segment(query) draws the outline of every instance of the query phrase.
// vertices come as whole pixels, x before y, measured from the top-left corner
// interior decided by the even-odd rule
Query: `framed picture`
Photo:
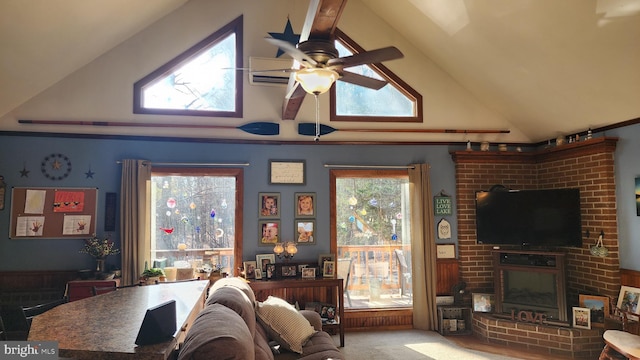
[[[281,268],[281,271],[282,277],[296,277],[297,275],[297,266],[295,265],[283,264]]]
[[[638,303],[640,296],[640,289],[638,288],[626,286],[621,286],[620,292],[618,297],[617,306],[621,310],[633,313],[633,314],[640,315],[640,306],[639,308]],[[637,317],[634,319],[629,319],[637,321]]]
[[[591,320],[590,309],[581,307],[573,307],[573,324],[572,324],[574,328],[591,329]]]
[[[474,312],[481,312],[488,313],[493,311],[495,302],[494,294],[480,293],[472,293],[472,306]]]
[[[259,193],[259,209],[260,207],[259,216],[261,218],[280,218],[280,193]]]
[[[294,199],[295,201],[295,217],[301,218],[302,217],[316,217],[316,200],[315,202],[316,194],[314,193],[295,193]]]
[[[270,245],[272,246],[279,242],[280,234],[280,220],[264,220],[258,222],[259,226],[259,235],[260,233],[259,244],[261,246],[266,246]]]
[[[264,272],[266,269],[266,265],[269,264],[275,264],[275,254],[271,253],[272,254],[260,254],[256,255],[256,258],[257,268],[262,270]]]
[[[262,274],[262,270],[258,267],[256,267],[255,272],[255,279],[257,280],[261,280],[263,276]]]
[[[304,267],[306,268],[302,268],[302,278],[305,279],[315,279],[316,275],[316,269],[313,267]]]
[[[327,261],[335,261],[335,254],[320,254],[318,258],[318,265],[320,270],[323,270],[324,268],[324,262]]]
[[[245,279],[254,279],[255,277],[256,263],[256,261],[244,261],[243,264],[245,276]]]
[[[267,281],[276,277],[276,267],[275,263],[269,263],[271,264],[267,264],[265,268],[265,274]]]
[[[304,185],[306,181],[305,178],[305,160],[269,160],[269,184],[297,184]]]
[[[455,245],[453,244],[437,244],[436,246],[437,254],[437,258],[440,259],[453,259],[456,257],[455,250]]]
[[[596,327],[604,327],[605,318],[609,317],[610,312],[609,305],[609,298],[602,296],[596,296],[580,294],[579,297],[579,306],[581,307],[590,309],[591,326]]]
[[[323,266],[323,276],[326,277],[334,277],[335,275],[335,261],[324,261]]]
[[[298,219],[294,221],[295,225],[295,243],[302,245],[306,244],[308,245],[315,244],[315,220]]]
[[[310,265],[306,264],[298,264],[298,272],[301,273],[302,273],[302,269],[307,267]]]

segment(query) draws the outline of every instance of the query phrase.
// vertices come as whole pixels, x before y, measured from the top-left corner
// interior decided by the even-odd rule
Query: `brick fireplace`
[[[546,148],[531,152],[497,152],[461,151],[451,152],[455,164],[457,189],[458,246],[461,279],[467,284],[467,300],[470,304],[470,292],[494,292],[494,275],[492,263],[492,246],[477,244],[475,230],[475,191],[488,190],[493,186],[499,184],[511,189],[526,190],[560,188],[579,188],[581,195],[581,214],[583,235],[588,231],[591,236],[583,238],[582,248],[560,248],[566,255],[566,300],[569,307],[578,305],[578,294],[589,294],[616,298],[619,292],[620,280],[614,169],[614,155],[617,138],[602,137],[579,142]],[[600,331],[550,327],[522,323],[512,324],[507,320],[493,319],[485,315],[474,314],[474,333],[490,342],[547,350],[552,353],[597,358],[601,344],[586,346],[596,340],[601,341]],[[609,250],[609,257],[598,257],[591,255],[590,247],[596,243],[598,233],[604,231],[604,244]],[[548,335],[552,333],[565,335]],[[573,339],[566,343],[567,338]]]

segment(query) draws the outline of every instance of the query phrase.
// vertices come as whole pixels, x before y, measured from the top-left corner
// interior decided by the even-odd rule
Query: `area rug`
[[[459,346],[436,332],[416,330],[397,330],[399,331],[363,332],[349,332],[345,334],[345,347],[340,349],[348,360],[388,360],[392,359],[413,360],[513,360],[514,358],[467,349]]]

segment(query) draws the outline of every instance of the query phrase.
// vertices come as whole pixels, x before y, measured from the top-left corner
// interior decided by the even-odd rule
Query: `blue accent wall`
[[[446,145],[312,145],[228,144],[192,141],[168,141],[146,138],[116,139],[97,139],[56,136],[0,136],[0,173],[8,184],[5,210],[0,211],[0,270],[68,270],[89,268],[94,265],[91,257],[78,252],[83,245],[80,239],[9,239],[10,187],[98,187],[97,234],[104,235],[105,193],[120,191],[121,166],[116,162],[123,159],[146,159],[153,162],[202,163],[249,163],[244,172],[243,232],[244,240],[243,259],[254,259],[256,254],[272,252],[270,247],[258,247],[258,193],[263,192],[281,192],[281,224],[283,237],[293,239],[294,223],[294,192],[315,192],[317,196],[317,245],[299,247],[298,259],[315,260],[318,254],[329,252],[329,170],[324,164],[391,165],[407,165],[413,163],[429,163],[431,167],[432,190],[434,194],[442,190],[455,197],[454,165]],[[269,185],[269,160],[304,160],[306,164],[306,185]],[[72,171],[66,179],[56,181],[45,178],[40,169],[40,164],[46,156],[58,153],[68,156],[72,164]],[[448,218],[454,230],[451,241],[456,239],[455,208],[454,215]],[[107,261],[110,265],[119,265],[119,256],[110,256]],[[29,171],[28,177],[20,177],[23,168]],[[116,230],[119,229],[119,194]],[[111,236],[119,244],[118,231]],[[87,178],[86,173],[90,170],[94,173],[93,178]]]

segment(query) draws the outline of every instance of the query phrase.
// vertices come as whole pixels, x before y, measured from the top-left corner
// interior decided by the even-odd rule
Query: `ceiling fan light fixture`
[[[318,95],[327,92],[335,81],[339,78],[339,74],[334,70],[323,68],[305,68],[307,69],[302,69],[296,72],[296,79],[307,93]]]

